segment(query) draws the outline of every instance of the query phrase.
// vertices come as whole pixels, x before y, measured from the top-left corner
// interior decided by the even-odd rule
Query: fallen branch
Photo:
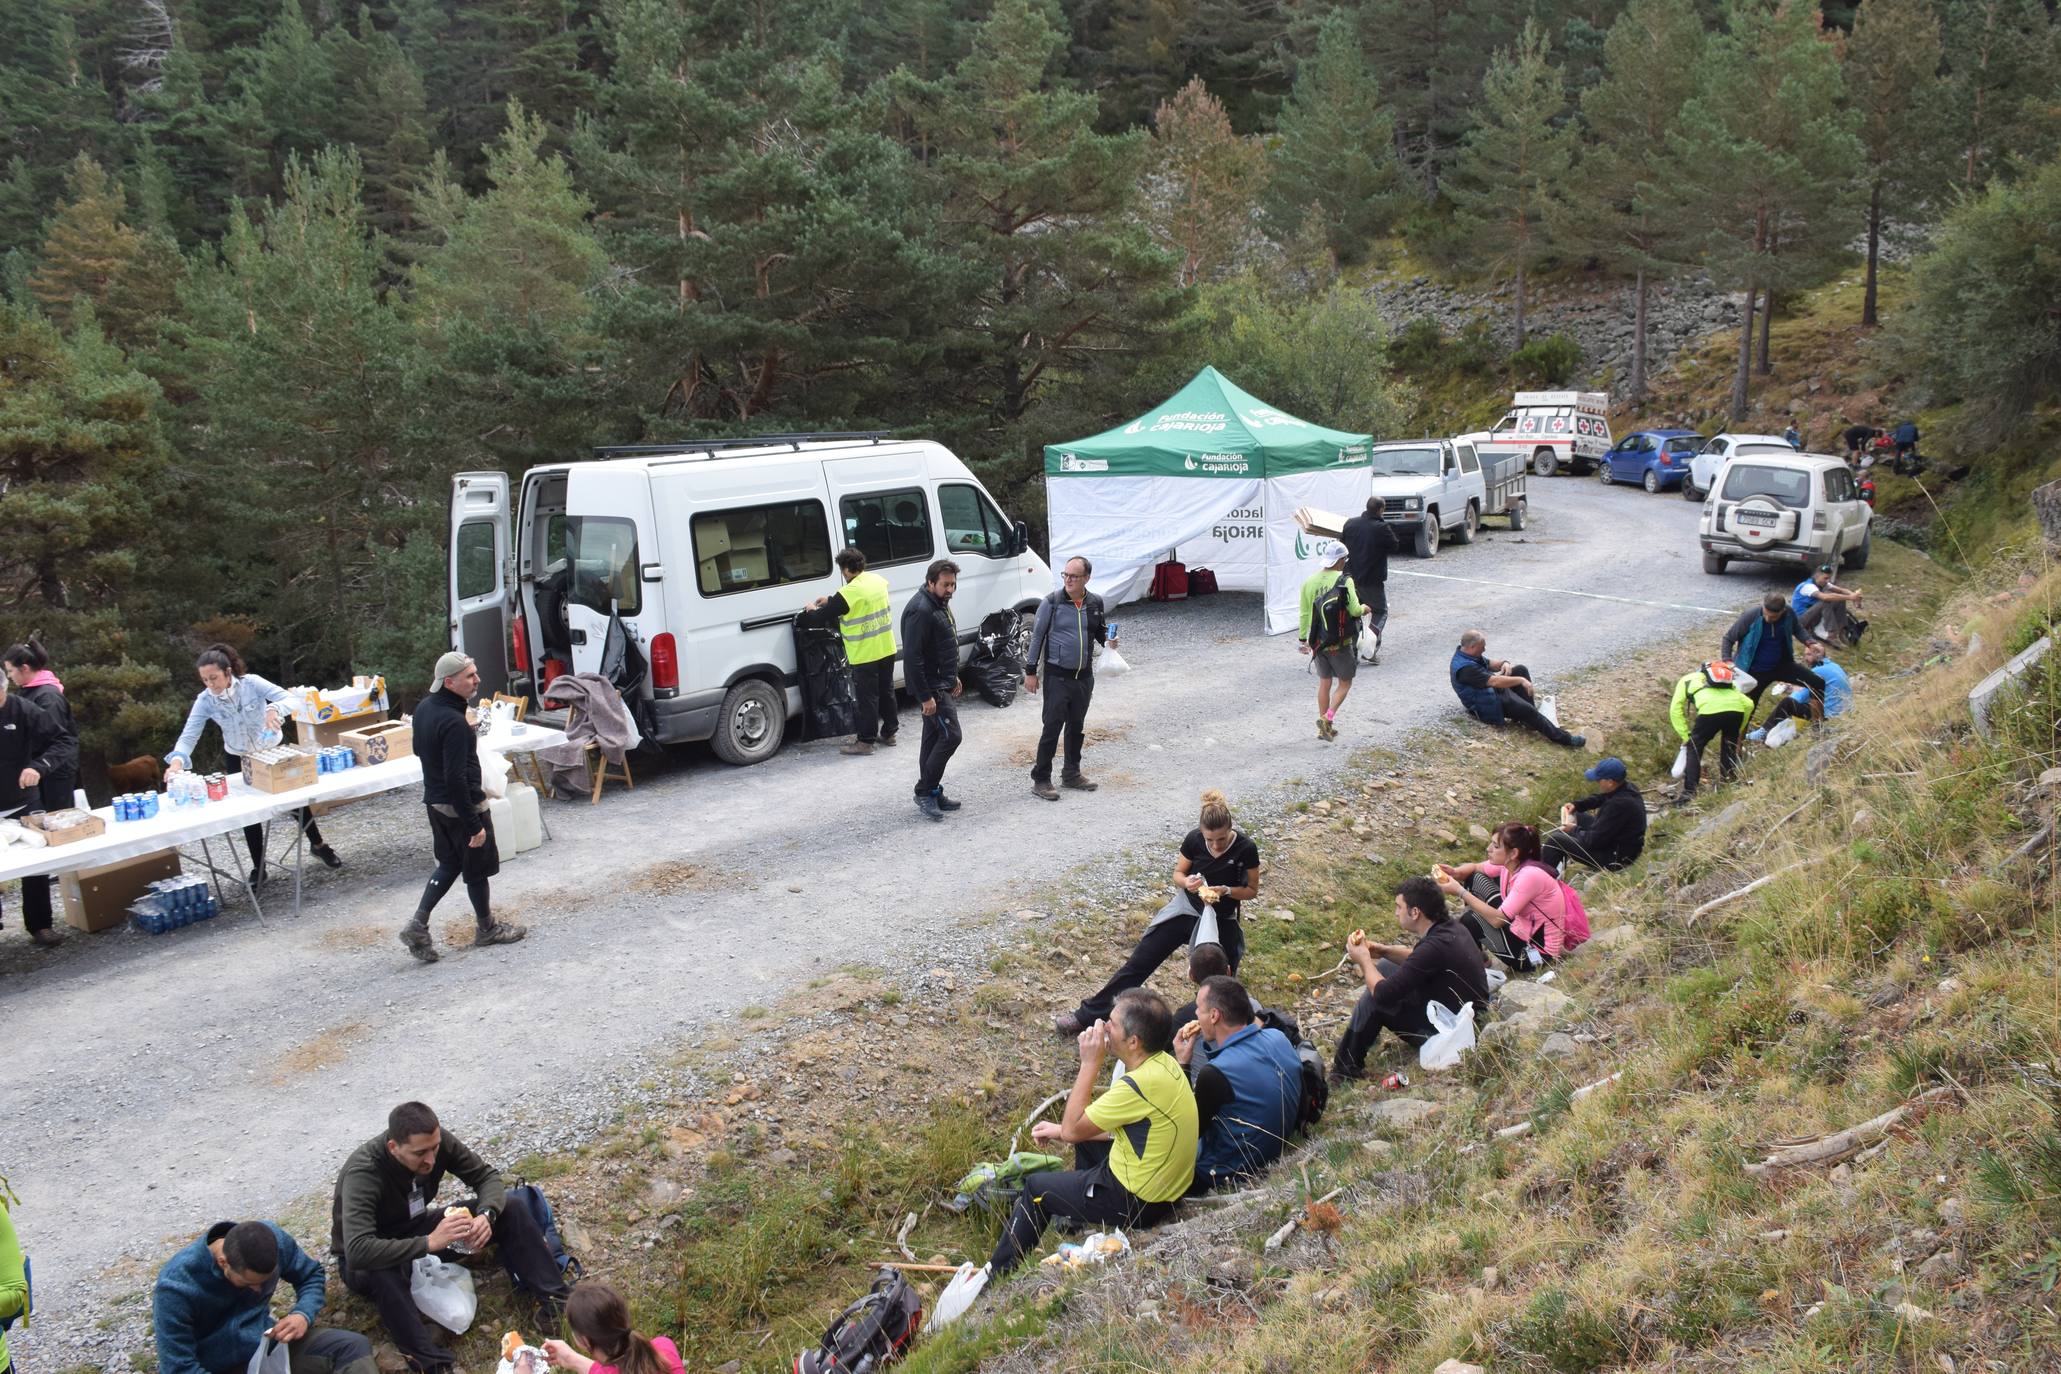
[[[1692,926],[1698,918],[1717,908],[1751,893],[1767,885],[1787,873],[1803,866],[1809,861],[1799,860],[1703,904],[1690,913],[1684,924]]]
[[[1746,1173],[1765,1179],[1781,1170],[1838,1162],[1861,1151],[1881,1139],[1915,1112],[1921,1114],[1932,1104],[1958,1095],[1957,1088],[1943,1085],[1932,1089],[1893,1109],[1852,1127],[1772,1150],[1764,1161],[1746,1165]]]
[[[957,1273],[961,1266],[950,1264],[914,1263],[889,1260],[869,1262],[868,1267],[879,1269],[893,1268],[899,1271],[930,1273]]]
[[[2050,824],[2043,827],[2011,853],[2006,862],[2014,863],[2028,857],[2047,844],[2053,833],[2053,826]]]
[[[1018,1127],[1012,1137],[1009,1154],[1013,1155],[1019,1149],[1019,1142],[1023,1134],[1050,1106],[1067,1098],[1071,1092],[1067,1089],[1053,1094],[1036,1106]]]
[[[1757,854],[1777,835],[1781,833],[1784,826],[1820,799],[1820,793],[1815,791],[1803,802],[1769,827],[1761,842],[1756,845],[1753,852]]]
[[[1537,1119],[1528,1119],[1494,1131],[1494,1139],[1515,1139],[1530,1134],[1537,1126]],[[1569,1100],[1570,1104],[1622,1078],[1622,1071],[1616,1071],[1604,1078],[1577,1089],[1570,1094]],[[1459,1152],[1463,1156],[1482,1147],[1483,1142],[1474,1142],[1462,1147]]]
[[[906,1243],[908,1237],[918,1222],[920,1214],[916,1212],[910,1212],[906,1216],[894,1238],[894,1242],[906,1259],[914,1261],[916,1256]],[[929,1209],[928,1202],[924,1209],[925,1214]]]
[[[1265,1243],[1263,1248],[1270,1251],[1278,1249],[1299,1226],[1303,1224],[1312,1208],[1318,1205],[1332,1201],[1344,1191],[1342,1187],[1333,1190],[1322,1197],[1307,1205],[1295,1216],[1271,1235]]]

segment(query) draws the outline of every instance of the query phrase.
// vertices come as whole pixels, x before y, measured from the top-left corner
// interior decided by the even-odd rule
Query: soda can
[[[1410,1081],[1406,1074],[1399,1071],[1388,1074],[1382,1081],[1381,1085],[1384,1090],[1392,1091],[1410,1086]]]
[[[211,801],[217,801],[226,799],[228,792],[227,779],[223,773],[215,773],[208,776],[206,788],[207,798]]]

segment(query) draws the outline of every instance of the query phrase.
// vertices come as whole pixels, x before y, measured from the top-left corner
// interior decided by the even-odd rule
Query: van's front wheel
[[[721,706],[715,732],[710,741],[712,749],[724,762],[741,766],[761,762],[776,753],[783,739],[787,715],[784,695],[772,685],[757,679],[748,679],[734,685],[727,693]]]

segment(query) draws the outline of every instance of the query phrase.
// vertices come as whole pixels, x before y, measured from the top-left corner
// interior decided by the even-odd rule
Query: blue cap
[[[1585,771],[1585,777],[1591,782],[1607,780],[1622,782],[1627,780],[1628,774],[1625,764],[1617,757],[1609,757],[1600,761]]]

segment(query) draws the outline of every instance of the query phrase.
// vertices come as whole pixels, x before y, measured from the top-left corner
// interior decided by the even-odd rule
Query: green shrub
[[[1590,1309],[1562,1288],[1549,1288],[1539,1293],[1507,1331],[1507,1347],[1519,1362],[1541,1365],[1557,1374],[1584,1374],[1621,1364],[1629,1352],[1629,1344],[1619,1327]]]
[[[1434,317],[1418,315],[1397,331],[1389,346],[1389,358],[1395,368],[1406,373],[1430,373],[1441,365],[1447,344],[1445,331]]]
[[[1538,386],[1557,386],[1567,382],[1581,362],[1582,354],[1579,344],[1569,336],[1558,333],[1532,339],[1511,356],[1512,371],[1517,382]]]

